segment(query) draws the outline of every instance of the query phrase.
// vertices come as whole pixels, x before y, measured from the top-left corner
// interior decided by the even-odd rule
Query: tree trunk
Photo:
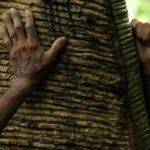
[[[24,10],[30,7],[34,13],[36,23],[36,27],[41,44],[47,50],[54,39],[62,34],[68,36],[68,44],[55,65],[36,90],[32,94],[17,112],[11,121],[9,125],[2,134],[0,141],[0,150],[63,150],[131,150],[135,149],[140,150],[150,150],[150,130],[144,99],[141,81],[138,59],[127,14],[125,0],[46,0],[48,1],[39,0],[9,0],[0,2],[0,15],[11,7],[16,7],[20,12],[24,19]],[[0,48],[0,89],[1,95],[10,86],[10,81],[13,77],[11,73],[11,68],[9,64],[8,54],[1,41]]]

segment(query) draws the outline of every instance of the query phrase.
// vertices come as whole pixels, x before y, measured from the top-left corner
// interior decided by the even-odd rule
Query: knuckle
[[[26,10],[26,16],[25,14],[26,18],[30,18],[33,17],[32,11],[29,9]]]
[[[148,22],[146,25],[146,29],[148,34],[150,33],[150,24]]]
[[[143,36],[143,40],[146,42],[146,46],[149,42],[149,34],[146,34],[144,38]]]
[[[137,28],[141,28],[143,25],[143,23],[141,22],[137,22],[137,26],[136,24]]]
[[[10,34],[10,38],[14,39],[13,38],[17,35],[16,34],[15,32],[11,32]]]
[[[10,53],[10,56],[12,60],[16,60],[16,55],[17,51],[14,51]]]
[[[26,44],[22,42],[19,42],[19,40],[16,48],[16,52],[15,50],[16,54],[17,52],[25,50],[26,48],[25,49]]]
[[[22,30],[22,26],[21,25],[17,25],[16,27],[15,25],[15,32],[19,32],[19,34]]]
[[[18,11],[14,8],[12,8],[9,10],[12,16],[12,17],[16,17],[18,15]]]
[[[144,35],[143,35],[142,39],[145,43],[148,39],[148,36],[146,34]]]
[[[31,24],[27,24],[29,25],[26,25],[26,29],[32,29],[32,25]]]
[[[147,23],[145,23],[143,27],[143,31],[142,34],[143,40],[147,41],[148,39],[149,41],[150,28],[149,24]]]
[[[33,49],[37,48],[37,42],[29,42],[29,46],[32,50]]]
[[[150,28],[149,23],[145,23],[144,25],[143,23],[143,28],[144,30],[148,30]]]
[[[6,39],[5,41],[4,39],[4,45],[7,47],[11,46],[10,45],[10,40]]]
[[[27,18],[31,18],[32,16],[32,12],[29,10],[28,9],[26,16]]]
[[[12,13],[16,13],[16,9],[14,8],[10,8],[9,12],[10,11]]]
[[[34,33],[34,28],[31,24],[30,26],[26,26],[26,31],[32,33]]]
[[[15,55],[14,54],[10,54],[11,61],[12,60],[16,59],[15,58]]]
[[[24,46],[20,46],[22,45],[18,46],[16,51],[20,51],[24,50]]]

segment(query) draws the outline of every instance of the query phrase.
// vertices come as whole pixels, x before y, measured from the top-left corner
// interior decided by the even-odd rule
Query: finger
[[[14,29],[17,35],[18,39],[18,41],[22,41],[21,42],[25,40],[25,35],[23,26],[19,12],[14,8],[11,8],[10,11],[11,17],[13,21],[14,25]]]
[[[142,60],[142,56],[145,55],[146,51],[146,49],[142,47],[144,46],[141,44],[142,43],[138,41],[140,40],[136,40],[136,42],[138,53],[140,60],[141,62]]]
[[[15,43],[16,45],[17,40],[17,36],[16,36],[13,24],[13,22],[12,22],[10,14],[7,12],[8,13],[4,13],[2,17],[5,25],[9,34],[9,36],[11,39],[14,45]]]
[[[145,23],[142,28],[142,40],[146,42],[149,42],[150,40],[150,24],[149,23]]]
[[[142,39],[143,29],[143,23],[142,22],[138,22],[136,25],[136,35],[138,39]]]
[[[57,39],[56,39],[49,50],[46,52],[45,53],[45,57],[47,58],[45,58],[48,62],[49,64],[54,62],[56,59],[59,53],[63,48],[65,45],[67,41],[67,38],[65,37],[61,37]]]
[[[138,22],[138,20],[136,19],[134,19],[131,21],[131,25],[133,29],[135,29]]]
[[[1,26],[0,28],[0,32],[2,36],[3,41],[6,48],[10,51],[12,46],[12,43],[10,38],[8,34],[8,32],[5,26]]]
[[[33,14],[31,10],[26,10],[25,21],[26,19],[26,28],[27,38],[29,42],[31,42],[34,47],[36,46],[37,42],[37,37],[35,29],[34,21],[33,16]]]

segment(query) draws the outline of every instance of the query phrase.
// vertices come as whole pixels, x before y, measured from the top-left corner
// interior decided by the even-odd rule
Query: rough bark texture
[[[36,25],[41,44],[47,50],[54,38],[60,35],[68,35],[68,44],[60,57],[56,65],[42,82],[36,91],[32,93],[31,97],[25,102],[15,115],[9,125],[5,130],[0,139],[0,150],[52,150],[130,150],[128,149],[146,150],[150,150],[150,132],[144,100],[141,82],[138,60],[127,15],[126,5],[124,0],[51,0],[44,1],[40,0],[10,0],[10,1],[0,1],[0,15],[5,11],[11,7],[16,7],[24,16],[24,10],[31,6],[35,16]],[[12,79],[11,68],[9,64],[8,53],[3,46],[2,41],[0,41],[0,94],[7,90],[10,84],[10,79]]]

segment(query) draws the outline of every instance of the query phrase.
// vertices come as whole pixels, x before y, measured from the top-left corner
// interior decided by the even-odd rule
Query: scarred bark
[[[24,10],[30,7],[33,10],[36,22],[36,26],[41,45],[47,50],[55,37],[66,35],[68,39],[67,47],[59,59],[55,69],[50,72],[45,79],[22,106],[19,110],[3,133],[0,142],[0,149],[22,150],[24,149],[39,150],[43,149],[76,150],[126,150],[130,149],[145,150],[150,150],[150,132],[144,100],[140,74],[138,59],[132,35],[130,26],[128,22],[126,6],[124,0],[95,0],[91,1],[77,0],[49,0],[45,1],[39,0],[13,0],[0,2],[0,15],[10,7],[16,7],[21,13],[24,19]],[[7,89],[10,83],[11,76],[8,55],[1,42],[0,49],[0,91],[3,92]]]

